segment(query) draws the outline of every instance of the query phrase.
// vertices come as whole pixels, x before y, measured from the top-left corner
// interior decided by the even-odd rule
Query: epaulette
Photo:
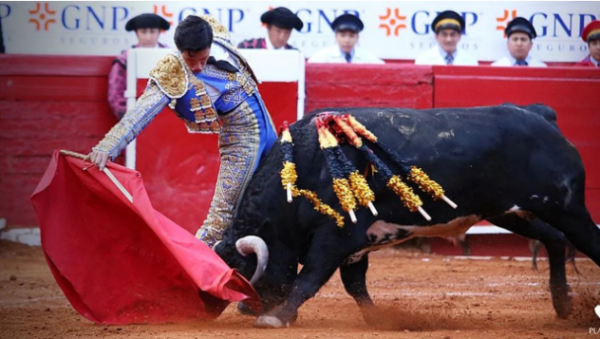
[[[151,70],[149,75],[151,80],[154,81],[164,94],[173,99],[181,98],[187,91],[189,81],[182,62],[175,54],[169,54],[159,61],[155,67]]]

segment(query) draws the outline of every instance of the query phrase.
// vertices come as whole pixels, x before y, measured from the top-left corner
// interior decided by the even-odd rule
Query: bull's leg
[[[565,269],[565,250],[567,243],[565,236],[561,232],[537,218],[530,221],[522,218],[515,214],[507,214],[505,215],[487,219],[492,223],[498,226],[506,229],[516,234],[529,238],[538,240],[544,244],[548,253],[550,268],[550,288],[552,296],[553,305],[558,316],[565,319],[571,311],[571,300],[568,294],[568,288]]]
[[[315,234],[302,269],[294,282],[291,292],[286,300],[282,304],[258,318],[255,323],[256,327],[276,328],[287,326],[297,317],[298,309],[303,303],[314,296],[318,291],[329,279],[334,274],[336,269],[341,266],[342,262],[352,253],[348,251],[347,241],[329,233],[327,234]]]
[[[600,267],[600,245],[600,230],[591,218],[587,210],[583,207],[573,208],[569,211],[555,209],[551,209],[535,212],[537,216],[564,233],[567,238],[575,248],[585,254]]]
[[[372,313],[371,311],[374,305],[372,300],[367,290],[366,283],[366,274],[368,267],[368,254],[365,254],[358,263],[346,264],[340,266],[340,275],[346,291],[351,296],[352,296],[360,308],[364,318],[367,323],[371,323],[373,319],[370,317]]]

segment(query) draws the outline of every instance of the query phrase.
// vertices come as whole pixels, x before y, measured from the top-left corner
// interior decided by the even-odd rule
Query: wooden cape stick
[[[129,201],[131,203],[133,203],[133,198],[132,196],[107,167],[104,167],[103,171],[113,183]],[[85,155],[74,152],[66,150],[60,150],[60,153],[64,155],[69,156],[80,159],[84,160],[88,157]]]

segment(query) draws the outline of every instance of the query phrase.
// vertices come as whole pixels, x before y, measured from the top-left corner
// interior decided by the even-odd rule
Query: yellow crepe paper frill
[[[329,205],[325,204],[318,198],[316,193],[308,190],[294,188],[293,193],[294,197],[303,196],[309,200],[314,205],[314,209],[320,213],[325,215],[331,218],[335,219],[336,223],[338,227],[343,227],[344,223],[344,217],[338,213],[332,208]]]
[[[415,194],[414,194],[413,190],[402,181],[399,176],[395,175],[388,180],[387,187],[399,195],[403,202],[406,207],[412,212],[418,211],[418,207],[422,206],[422,202],[420,198]]]
[[[375,198],[374,192],[370,188],[364,176],[363,176],[356,171],[350,174],[350,185],[360,205],[367,206],[369,202],[374,202]]]
[[[421,190],[430,194],[436,199],[441,199],[445,193],[442,187],[436,182],[429,178],[429,176],[421,169],[413,166],[410,173],[408,179],[417,184]]]
[[[344,211],[348,212],[356,209],[356,201],[353,194],[349,183],[347,179],[344,178],[340,179],[333,179],[333,189],[337,196]]]
[[[283,163],[283,168],[280,173],[282,185],[284,189],[287,189],[287,185],[288,183],[294,186],[298,177],[297,173],[296,172],[296,167],[295,163],[287,162],[287,161]]]

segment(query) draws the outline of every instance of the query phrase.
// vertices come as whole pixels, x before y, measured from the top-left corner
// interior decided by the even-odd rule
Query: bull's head
[[[297,273],[297,256],[291,249],[280,242],[264,234],[259,234],[239,236],[235,236],[235,227],[230,227],[224,234],[222,241],[215,246],[216,253],[231,267],[236,269],[252,283],[261,300],[264,313],[268,311],[285,300],[290,293],[292,285]],[[260,230],[267,231],[264,221]]]

